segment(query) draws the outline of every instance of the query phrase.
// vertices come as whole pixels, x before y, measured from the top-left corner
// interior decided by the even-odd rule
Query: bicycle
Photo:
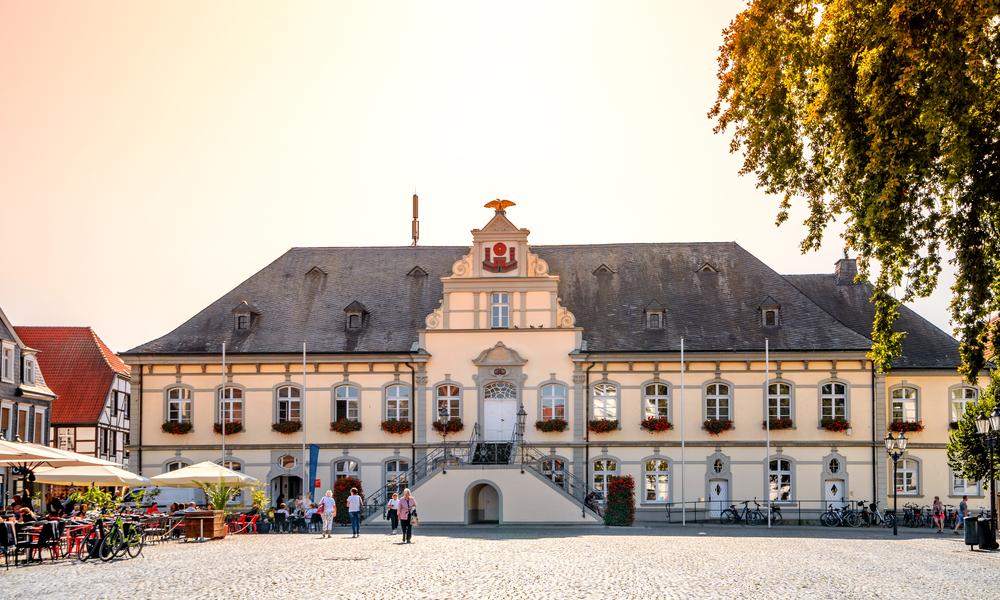
[[[861,520],[860,514],[848,505],[838,508],[831,505],[820,517],[820,521],[823,526],[830,527],[838,526],[859,527]]]
[[[720,518],[720,523],[727,524],[746,523],[752,525],[758,525],[766,521],[766,517],[759,509],[760,504],[755,501],[757,508],[753,510],[749,509],[749,500],[743,502],[743,510],[737,510],[735,503],[721,513]]]
[[[141,553],[144,545],[144,538],[140,523],[134,520],[126,519],[123,512],[119,512],[111,526],[110,530],[103,538],[99,555],[100,559],[106,562],[127,554],[129,558],[135,558]]]
[[[80,542],[77,551],[77,556],[78,560],[85,561],[91,558],[98,558],[102,547],[105,534],[105,521],[103,516],[99,516],[91,525],[90,529]]]

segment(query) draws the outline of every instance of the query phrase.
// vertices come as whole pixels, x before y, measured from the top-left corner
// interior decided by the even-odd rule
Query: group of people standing
[[[388,519],[392,528],[391,535],[395,535],[398,528],[402,531],[403,543],[411,543],[413,523],[417,520],[416,502],[408,488],[403,490],[403,497],[399,498],[398,494],[394,493],[388,502],[383,517]],[[322,517],[322,538],[329,538],[332,534],[333,525],[337,510],[332,490],[327,490],[324,497],[319,502],[317,511]],[[361,511],[364,505],[364,501],[357,488],[351,488],[350,495],[346,501],[352,532],[352,539],[360,536]]]

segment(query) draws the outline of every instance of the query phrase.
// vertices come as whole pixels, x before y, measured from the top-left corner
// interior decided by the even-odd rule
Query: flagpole
[[[302,428],[302,476],[303,488],[302,490],[304,497],[307,480],[306,436],[306,425],[305,418],[307,386],[306,373],[306,343],[304,340],[302,355],[302,394],[300,408],[300,420]],[[312,491],[308,497],[312,498]]]
[[[222,465],[225,466],[225,447],[226,425],[224,410],[224,401],[227,381],[226,372],[226,344],[222,341],[222,386],[219,393],[219,411],[222,440],[221,449],[222,447]]]
[[[685,370],[684,351],[684,339],[682,336],[680,348],[680,418],[681,440],[681,491],[682,513],[682,526],[686,526],[686,506],[685,483],[685,453],[686,449],[685,430],[686,421],[684,416],[685,410],[685,393],[684,374]]]
[[[770,450],[770,424],[769,401],[769,340],[765,337],[765,386],[764,390],[765,394],[765,417],[766,439],[765,472],[765,479],[768,483],[768,496],[767,501],[768,523],[768,528],[771,528],[771,498],[768,468],[769,470]],[[776,396],[776,412],[780,417],[780,401]]]

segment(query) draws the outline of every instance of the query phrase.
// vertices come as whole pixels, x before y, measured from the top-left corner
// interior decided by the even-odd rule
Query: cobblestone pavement
[[[263,599],[354,598],[685,598],[892,598],[1000,598],[1000,555],[969,551],[958,535],[902,536],[894,541],[885,531],[735,528],[690,526],[686,528],[418,528],[412,545],[403,545],[383,531],[366,529],[356,541],[341,530],[330,540],[306,534],[239,536],[204,544],[171,543],[148,548],[140,558],[108,564],[66,562],[0,570],[0,596],[7,598],[244,598]]]

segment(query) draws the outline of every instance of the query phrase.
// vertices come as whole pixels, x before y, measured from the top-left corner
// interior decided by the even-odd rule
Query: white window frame
[[[163,473],[167,473],[175,471],[190,465],[190,463],[182,460],[173,460],[168,462],[163,465]]]
[[[969,403],[977,402],[979,398],[979,389],[969,386],[959,386],[951,389],[950,394],[950,404],[949,408],[951,416],[951,422],[956,422],[960,421]]]
[[[618,420],[618,413],[619,387],[615,384],[607,381],[598,383],[593,386],[592,395],[591,418],[593,419]]]
[[[607,500],[608,479],[613,476],[618,476],[620,473],[620,461],[614,458],[608,457],[602,457],[592,460],[592,488],[602,503]]]
[[[771,308],[769,309],[762,309],[762,325],[765,327],[779,327],[779,310],[775,308]],[[768,323],[768,318],[769,314],[772,318],[772,322]]]
[[[11,404],[4,403],[0,405],[0,432],[8,441],[13,440],[12,431],[16,417],[13,405]],[[3,423],[2,419],[5,414],[7,418],[7,426],[3,428]]]
[[[733,420],[733,409],[732,386],[724,382],[711,382],[705,386],[704,406],[705,414],[705,420]],[[722,403],[723,399],[725,402],[725,409],[723,410]]]
[[[219,423],[243,423],[244,419],[244,392],[241,388],[232,386],[226,386],[219,389],[217,396],[219,403]]]
[[[768,383],[767,396],[767,420],[786,419],[792,419],[792,388],[790,384],[782,381]]]
[[[559,487],[566,488],[567,482],[566,473],[567,475],[566,465],[566,461],[560,457],[556,456],[549,456],[540,460],[540,468],[542,476],[549,480]]]
[[[670,420],[671,416],[671,389],[668,383],[660,382],[652,382],[643,386],[643,419],[654,418],[665,418]]]
[[[919,390],[915,386],[909,385],[902,385],[893,388],[890,393],[890,423],[902,422],[907,423],[919,421]]]
[[[23,383],[30,385],[34,385],[36,380],[36,362],[34,357],[30,356],[24,356],[23,360],[24,364],[23,369]]]
[[[768,492],[771,502],[794,502],[795,498],[794,461],[786,457],[773,457],[768,459]],[[781,488],[787,486],[787,490],[783,492]],[[783,467],[782,463],[787,463],[787,468]]]
[[[664,504],[670,501],[670,475],[671,465],[665,457],[657,458],[648,458],[643,463],[643,489],[642,504]],[[654,497],[650,498],[651,492]]]
[[[384,474],[383,480],[387,489],[387,497],[391,497],[391,494],[395,492],[391,486],[394,479],[400,477],[404,477],[396,483],[395,493],[402,495],[403,490],[409,486],[407,474],[410,466],[410,461],[403,458],[394,458],[385,461],[383,470]],[[392,464],[392,469],[389,468]]]
[[[8,383],[14,383],[15,379],[14,375],[15,367],[16,348],[14,344],[3,341],[0,345],[0,381]]]
[[[983,495],[981,482],[969,480],[962,477],[954,471],[950,471],[951,481],[950,488],[952,496],[959,497],[965,495],[972,497],[979,497]]]
[[[16,436],[18,436],[24,441],[29,441],[27,429],[30,427],[29,412],[29,408],[23,405],[19,405],[16,414]],[[22,419],[21,415],[24,415],[23,421],[24,425],[22,428]]]
[[[890,476],[893,477],[893,486],[896,486],[897,494],[905,496],[920,496],[920,466],[919,462],[912,458],[903,458],[898,461],[898,465],[894,473],[892,468],[890,468]]]
[[[357,460],[350,458],[344,458],[334,461],[334,482],[347,477],[352,477],[360,479],[360,464]]]
[[[301,388],[295,385],[287,384],[278,387],[275,391],[276,401],[276,413],[275,418],[277,423],[301,423],[301,417],[302,399]]]
[[[846,383],[841,381],[828,381],[820,385],[820,419],[831,419],[842,418],[846,420],[849,418],[848,405],[848,387]],[[827,404],[829,401],[830,411],[827,411]],[[838,385],[843,390],[838,392]]]
[[[541,409],[540,420],[547,421],[556,419],[567,420],[567,403],[568,391],[565,385],[558,383],[549,383],[541,386],[539,393],[540,395]]]
[[[166,421],[173,423],[191,423],[193,407],[192,400],[192,391],[188,388],[179,386],[171,387],[166,390],[167,403],[166,412]]]
[[[348,384],[341,384],[334,387],[334,403],[332,413],[332,421],[337,421],[343,419],[360,421],[360,389],[356,386]],[[343,415],[340,407],[343,403]]]
[[[435,409],[434,420],[440,419],[442,406],[446,407],[448,419],[461,418],[462,414],[461,408],[461,388],[458,384],[452,383],[443,383],[435,386]]]
[[[47,440],[45,435],[46,411],[36,407],[36,408],[33,414],[32,433],[32,442],[42,445],[47,445],[48,440]]]
[[[62,450],[75,451],[76,447],[76,431],[74,427],[67,427],[63,428],[57,428],[57,448]]]
[[[385,387],[385,400],[384,404],[385,408],[386,420],[411,421],[410,391],[408,386],[401,384],[393,384]]]
[[[496,329],[505,329],[510,327],[510,302],[511,294],[508,292],[491,292],[490,299],[490,320],[491,328]]]

